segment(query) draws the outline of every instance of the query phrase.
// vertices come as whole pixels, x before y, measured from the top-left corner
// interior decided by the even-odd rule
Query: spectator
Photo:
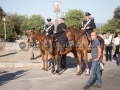
[[[100,66],[100,62],[101,50],[100,43],[98,39],[97,40],[97,36],[96,32],[92,32],[91,34],[92,44],[92,50],[91,48],[92,52],[91,50],[92,60],[92,64],[90,72],[90,77],[86,85],[86,86],[83,87],[84,90],[85,88],[85,90],[90,88],[91,84],[92,84],[95,77],[95,73],[97,77],[97,84],[93,85],[93,87],[100,88],[101,88],[102,83],[101,78]]]
[[[33,36],[32,38],[30,34],[31,30],[27,30],[26,32],[28,33],[29,46],[29,51],[31,56],[30,60],[34,60],[34,54],[33,49],[34,51],[35,38]]]
[[[113,58],[116,58],[117,50],[115,50],[114,53]],[[117,39],[118,34],[119,33],[115,33],[114,40],[114,42],[116,37]]]
[[[111,60],[112,47],[112,35],[110,33],[106,33],[106,38],[104,39],[105,45],[106,57],[106,61],[108,61],[108,58],[110,55],[110,62]],[[109,56],[108,55],[109,52]]]
[[[120,31],[118,34],[118,37],[115,38],[114,45],[114,50],[116,50],[116,55],[118,53],[117,65],[120,66],[120,51],[119,53],[120,49]]]

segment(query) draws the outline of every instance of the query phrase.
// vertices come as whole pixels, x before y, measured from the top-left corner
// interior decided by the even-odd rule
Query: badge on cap
[[[47,21],[50,22],[51,20],[51,18],[48,18]]]
[[[89,12],[85,12],[85,16],[90,16],[91,14]]]

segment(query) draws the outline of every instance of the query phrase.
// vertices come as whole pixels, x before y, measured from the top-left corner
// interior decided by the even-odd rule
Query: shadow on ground
[[[66,58],[66,63],[67,63],[65,68],[62,68],[62,72],[60,74],[64,73],[68,68],[76,68],[77,71],[77,59],[73,58],[75,57],[72,58],[68,56]],[[82,73],[85,72],[86,66],[84,58],[82,61]],[[91,58],[88,63],[89,70],[91,67],[92,63]],[[63,69],[64,69],[64,70],[63,71]]]
[[[0,57],[3,57],[11,55],[17,54],[17,52],[12,52],[14,53],[3,54],[5,55],[0,55]]]
[[[27,74],[23,74],[29,70],[20,70],[18,71],[11,73],[7,72],[9,71],[0,71],[0,86],[1,86],[11,81],[21,77]]]

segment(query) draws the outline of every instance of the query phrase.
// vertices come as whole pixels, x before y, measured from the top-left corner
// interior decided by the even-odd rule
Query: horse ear
[[[69,27],[69,29],[72,29],[72,27]]]

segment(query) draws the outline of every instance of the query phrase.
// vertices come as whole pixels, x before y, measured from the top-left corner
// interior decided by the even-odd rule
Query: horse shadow
[[[10,71],[5,71],[2,70],[1,69],[0,74],[4,74],[9,72]]]
[[[23,74],[29,70],[20,70],[18,71],[17,71],[13,73],[9,73],[9,71],[1,71],[0,74],[1,74],[0,77],[0,86],[1,86],[11,81],[21,77],[27,74]]]
[[[60,75],[66,71],[66,70],[70,68],[70,69],[75,68],[77,69],[77,59],[69,57],[68,55],[66,58],[66,62],[69,62],[67,63],[65,68],[62,68],[61,73],[60,71]],[[83,58],[82,63],[82,75],[85,70],[86,68],[85,60]],[[91,58],[88,62],[89,70],[91,68],[92,64],[92,60]]]
[[[0,57],[3,57],[11,55],[17,54],[17,52],[12,52],[14,53],[3,54],[5,55],[0,55]]]

